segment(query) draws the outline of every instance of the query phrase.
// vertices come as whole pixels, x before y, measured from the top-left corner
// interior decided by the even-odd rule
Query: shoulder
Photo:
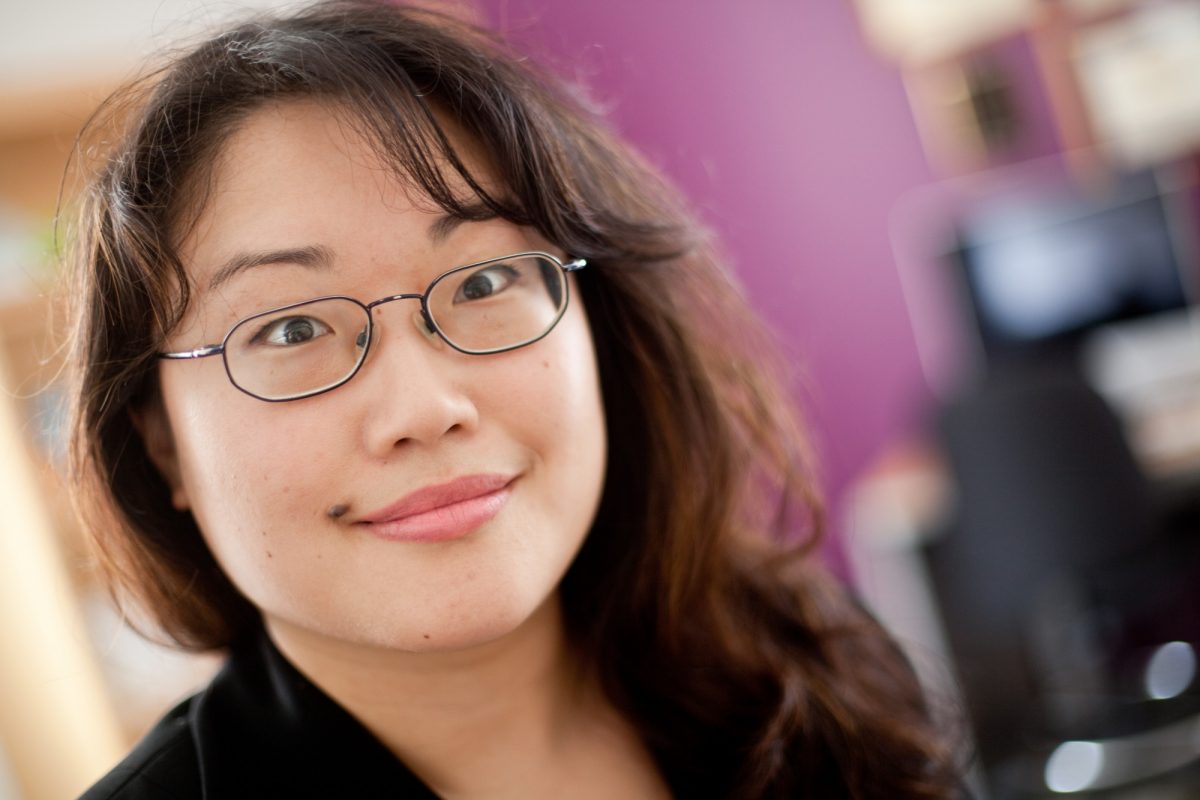
[[[161,720],[137,745],[130,754],[82,796],[80,800],[198,800],[202,797],[198,756],[188,717],[189,709],[195,699],[191,698],[178,705]]]
[[[82,796],[81,800],[257,800],[268,797],[323,800],[340,797],[436,800],[436,795],[351,715],[290,664],[263,633],[232,648],[225,666],[204,690],[172,709],[119,765]]]

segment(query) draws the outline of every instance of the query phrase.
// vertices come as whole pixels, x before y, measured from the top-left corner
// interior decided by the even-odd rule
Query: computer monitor
[[[1183,308],[1189,303],[1172,204],[1179,199],[1161,188],[1151,172],[1121,177],[1104,193],[1085,193],[1064,184],[984,199],[963,212],[955,224],[957,240],[950,261],[959,271],[970,316],[988,361],[1073,351],[1084,335],[1099,326]]]

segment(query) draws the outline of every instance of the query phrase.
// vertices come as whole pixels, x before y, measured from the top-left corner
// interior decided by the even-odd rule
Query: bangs
[[[531,152],[545,149],[544,136],[522,105],[528,77],[515,73],[497,81],[496,66],[476,49],[498,47],[487,33],[440,14],[409,10],[422,26],[408,35],[388,11],[380,16],[395,29],[390,36],[328,32],[329,19],[318,24],[307,16],[337,17],[341,6],[355,7],[355,21],[362,24],[363,6],[351,3],[327,5],[285,21],[249,22],[201,46],[166,76],[147,105],[160,115],[160,121],[142,119],[140,138],[174,163],[181,178],[166,185],[180,188],[156,206],[170,208],[176,225],[195,216],[210,189],[208,176],[223,144],[251,113],[269,104],[308,99],[323,104],[372,145],[383,165],[419,196],[428,198],[445,213],[468,221],[496,215],[522,225],[533,223],[531,209],[562,205],[544,195],[556,194],[555,182],[522,180]],[[480,146],[486,162],[495,169],[503,191],[488,190],[455,150],[446,127],[456,125]],[[442,41],[430,38],[430,30],[443,34]],[[461,181],[470,191],[455,190]]]

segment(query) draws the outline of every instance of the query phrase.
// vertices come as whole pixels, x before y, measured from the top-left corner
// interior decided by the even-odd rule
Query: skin
[[[360,373],[346,385],[320,396],[284,403],[264,403],[232,387],[218,358],[162,364],[162,403],[137,419],[149,452],[170,485],[176,507],[193,512],[207,543],[232,581],[263,613],[268,633],[295,665],[352,713],[445,797],[667,796],[640,742],[573,663],[564,641],[556,588],[587,534],[601,493],[606,454],[604,420],[592,341],[584,309],[576,293],[554,332],[530,347],[485,357],[461,355],[415,323],[416,301],[399,301],[376,308],[377,338]],[[179,248],[198,294],[166,346],[178,350],[220,341],[234,321],[262,309],[327,294],[346,294],[365,301],[402,292],[421,292],[438,273],[461,264],[536,248],[563,255],[531,232],[501,220],[460,224],[442,240],[429,233],[441,213],[428,199],[414,198],[330,106],[291,101],[257,110],[229,137],[216,164],[211,193]],[[391,542],[365,532],[360,519],[420,488],[476,473],[512,474],[511,496],[497,515],[467,536],[447,542]],[[333,256],[326,268],[279,262],[252,267],[209,290],[211,277],[234,254],[311,246],[326,248]],[[452,139],[475,173],[489,179],[487,166],[465,137],[451,130]]]

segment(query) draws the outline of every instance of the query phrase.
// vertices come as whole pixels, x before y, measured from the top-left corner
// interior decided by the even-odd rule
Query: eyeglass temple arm
[[[223,345],[208,345],[185,351],[167,352],[163,352],[155,354],[160,358],[169,359],[194,359],[217,355],[223,352]]]
[[[579,270],[587,266],[587,260],[582,258],[577,258],[562,265],[563,271],[571,272]]]

